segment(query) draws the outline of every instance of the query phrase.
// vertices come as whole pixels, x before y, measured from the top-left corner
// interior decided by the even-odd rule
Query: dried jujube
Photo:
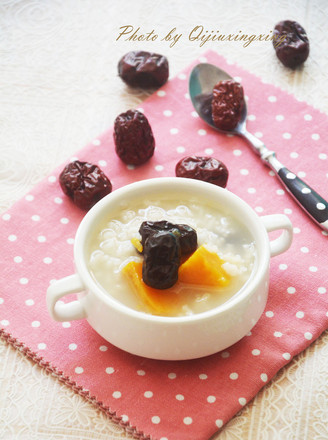
[[[150,88],[158,88],[164,84],[165,84],[168,79],[169,73],[169,66],[167,58],[164,56],[156,53],[152,53],[144,51],[131,51],[124,55],[120,60],[118,64],[118,73],[122,80],[131,87]]]
[[[241,118],[242,112],[244,105],[244,93],[241,84],[233,80],[225,80],[217,83],[213,88],[212,109],[212,118],[215,126],[222,130],[229,131],[234,129],[238,124]]]
[[[142,267],[142,277],[145,284],[158,289],[166,289],[171,287],[178,281],[178,271],[180,263],[180,257],[181,251],[178,237],[173,233],[169,231],[158,231],[148,237],[145,242],[144,249],[144,259]]]
[[[122,113],[115,118],[114,127],[114,134],[115,150],[117,154],[123,162],[129,165],[141,165],[150,159],[154,152],[155,146],[155,142],[152,130],[148,120],[144,114],[137,110],[131,109],[126,112]]]
[[[64,193],[80,208],[86,210],[90,209],[97,202],[112,191],[112,184],[108,178],[98,166],[87,162],[83,162],[76,160],[65,166],[59,177],[59,183]]]
[[[184,224],[174,224],[165,220],[159,221],[144,221],[139,228],[139,232],[141,236],[141,243],[144,249],[147,238],[157,232],[162,231],[167,231],[172,233],[178,238],[181,250],[181,254],[185,255],[189,254],[193,252],[197,249],[197,233],[193,228],[188,225]]]
[[[224,163],[212,157],[202,156],[189,156],[181,159],[176,165],[175,172],[177,177],[194,178],[192,179],[200,180],[214,184],[224,188],[226,187],[229,175],[228,169]]]
[[[306,32],[302,26],[295,21],[289,20],[279,22],[275,27],[273,34],[273,45],[278,58],[286,67],[294,68],[305,62],[309,54],[309,41]]]

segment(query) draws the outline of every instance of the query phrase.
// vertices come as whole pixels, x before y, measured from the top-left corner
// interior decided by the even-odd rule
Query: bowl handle
[[[290,220],[286,215],[282,214],[275,214],[259,217],[263,223],[268,233],[269,232],[282,229],[282,232],[279,237],[271,241],[270,242],[270,256],[272,257],[280,254],[286,251],[290,246],[292,242],[293,236],[293,228],[292,224]]]
[[[49,287],[47,291],[47,305],[49,313],[54,320],[61,322],[75,320],[85,318],[87,314],[80,301],[77,300],[66,303],[58,303],[59,299],[71,293],[76,293],[84,290],[84,286],[78,274],[74,274],[53,282]]]

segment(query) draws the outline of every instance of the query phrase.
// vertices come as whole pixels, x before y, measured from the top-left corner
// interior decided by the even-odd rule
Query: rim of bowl
[[[134,182],[119,188],[106,196],[94,205],[86,214],[82,220],[76,232],[74,246],[74,259],[77,272],[87,290],[91,290],[102,301],[124,314],[142,320],[163,323],[181,324],[193,321],[205,320],[211,317],[219,315],[231,309],[248,296],[260,281],[268,268],[270,260],[270,252],[264,252],[264,246],[269,245],[269,236],[259,217],[247,203],[237,195],[226,189],[200,180],[177,177],[158,177]],[[118,301],[98,285],[90,273],[85,256],[86,252],[87,233],[110,202],[121,203],[120,198],[127,196],[131,198],[133,194],[143,189],[149,194],[163,193],[169,189],[166,187],[171,187],[170,191],[185,193],[189,193],[194,196],[197,191],[211,193],[207,196],[207,200],[213,200],[216,194],[225,200],[229,199],[231,204],[238,205],[247,215],[242,222],[247,228],[256,242],[256,274],[253,270],[249,278],[239,291],[224,303],[207,311],[184,316],[169,316],[153,315],[149,313],[136,310]],[[255,231],[250,230],[247,220],[251,220],[257,227]],[[260,255],[260,245],[263,249]]]

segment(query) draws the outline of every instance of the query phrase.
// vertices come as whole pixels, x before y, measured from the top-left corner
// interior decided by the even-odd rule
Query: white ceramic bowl
[[[85,215],[76,233],[74,251],[76,273],[52,283],[47,290],[47,304],[49,312],[56,321],[68,321],[86,318],[89,323],[101,336],[114,345],[128,352],[150,358],[168,360],[181,360],[202,357],[218,352],[235,343],[245,336],[258,321],[265,307],[268,295],[270,258],[287,250],[292,242],[292,224],[286,215],[278,214],[259,217],[248,204],[232,193],[215,185],[192,179],[176,178],[157,178],[137,182],[118,189],[101,200]],[[123,202],[125,207],[141,195],[156,197],[166,193],[181,194],[181,203],[195,197],[216,206],[224,206],[248,228],[254,240],[257,255],[255,267],[247,283],[227,302],[209,311],[189,316],[177,317],[156,316],[134,310],[122,304],[106,293],[96,284],[87,267],[87,245],[88,237],[104,218],[110,217],[112,212],[121,207]],[[65,304],[58,300],[71,293],[77,293],[77,300]],[[271,241],[269,240],[268,231],[281,230],[280,236]]]

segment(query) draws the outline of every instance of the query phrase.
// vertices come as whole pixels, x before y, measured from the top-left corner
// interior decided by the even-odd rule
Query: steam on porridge
[[[172,316],[190,315],[203,312],[216,307],[228,300],[242,288],[249,278],[255,263],[256,255],[254,244],[248,230],[236,219],[221,210],[193,201],[183,204],[177,200],[163,200],[140,200],[128,209],[122,209],[103,223],[90,239],[88,265],[93,278],[106,293],[122,303],[136,310],[157,315]],[[141,237],[139,231],[141,224],[146,221],[157,222],[164,220],[174,224],[188,225],[197,232],[197,249],[191,255],[181,256],[178,279],[171,288],[158,289],[147,285],[143,281],[141,268],[145,258],[136,244],[140,243]]]

